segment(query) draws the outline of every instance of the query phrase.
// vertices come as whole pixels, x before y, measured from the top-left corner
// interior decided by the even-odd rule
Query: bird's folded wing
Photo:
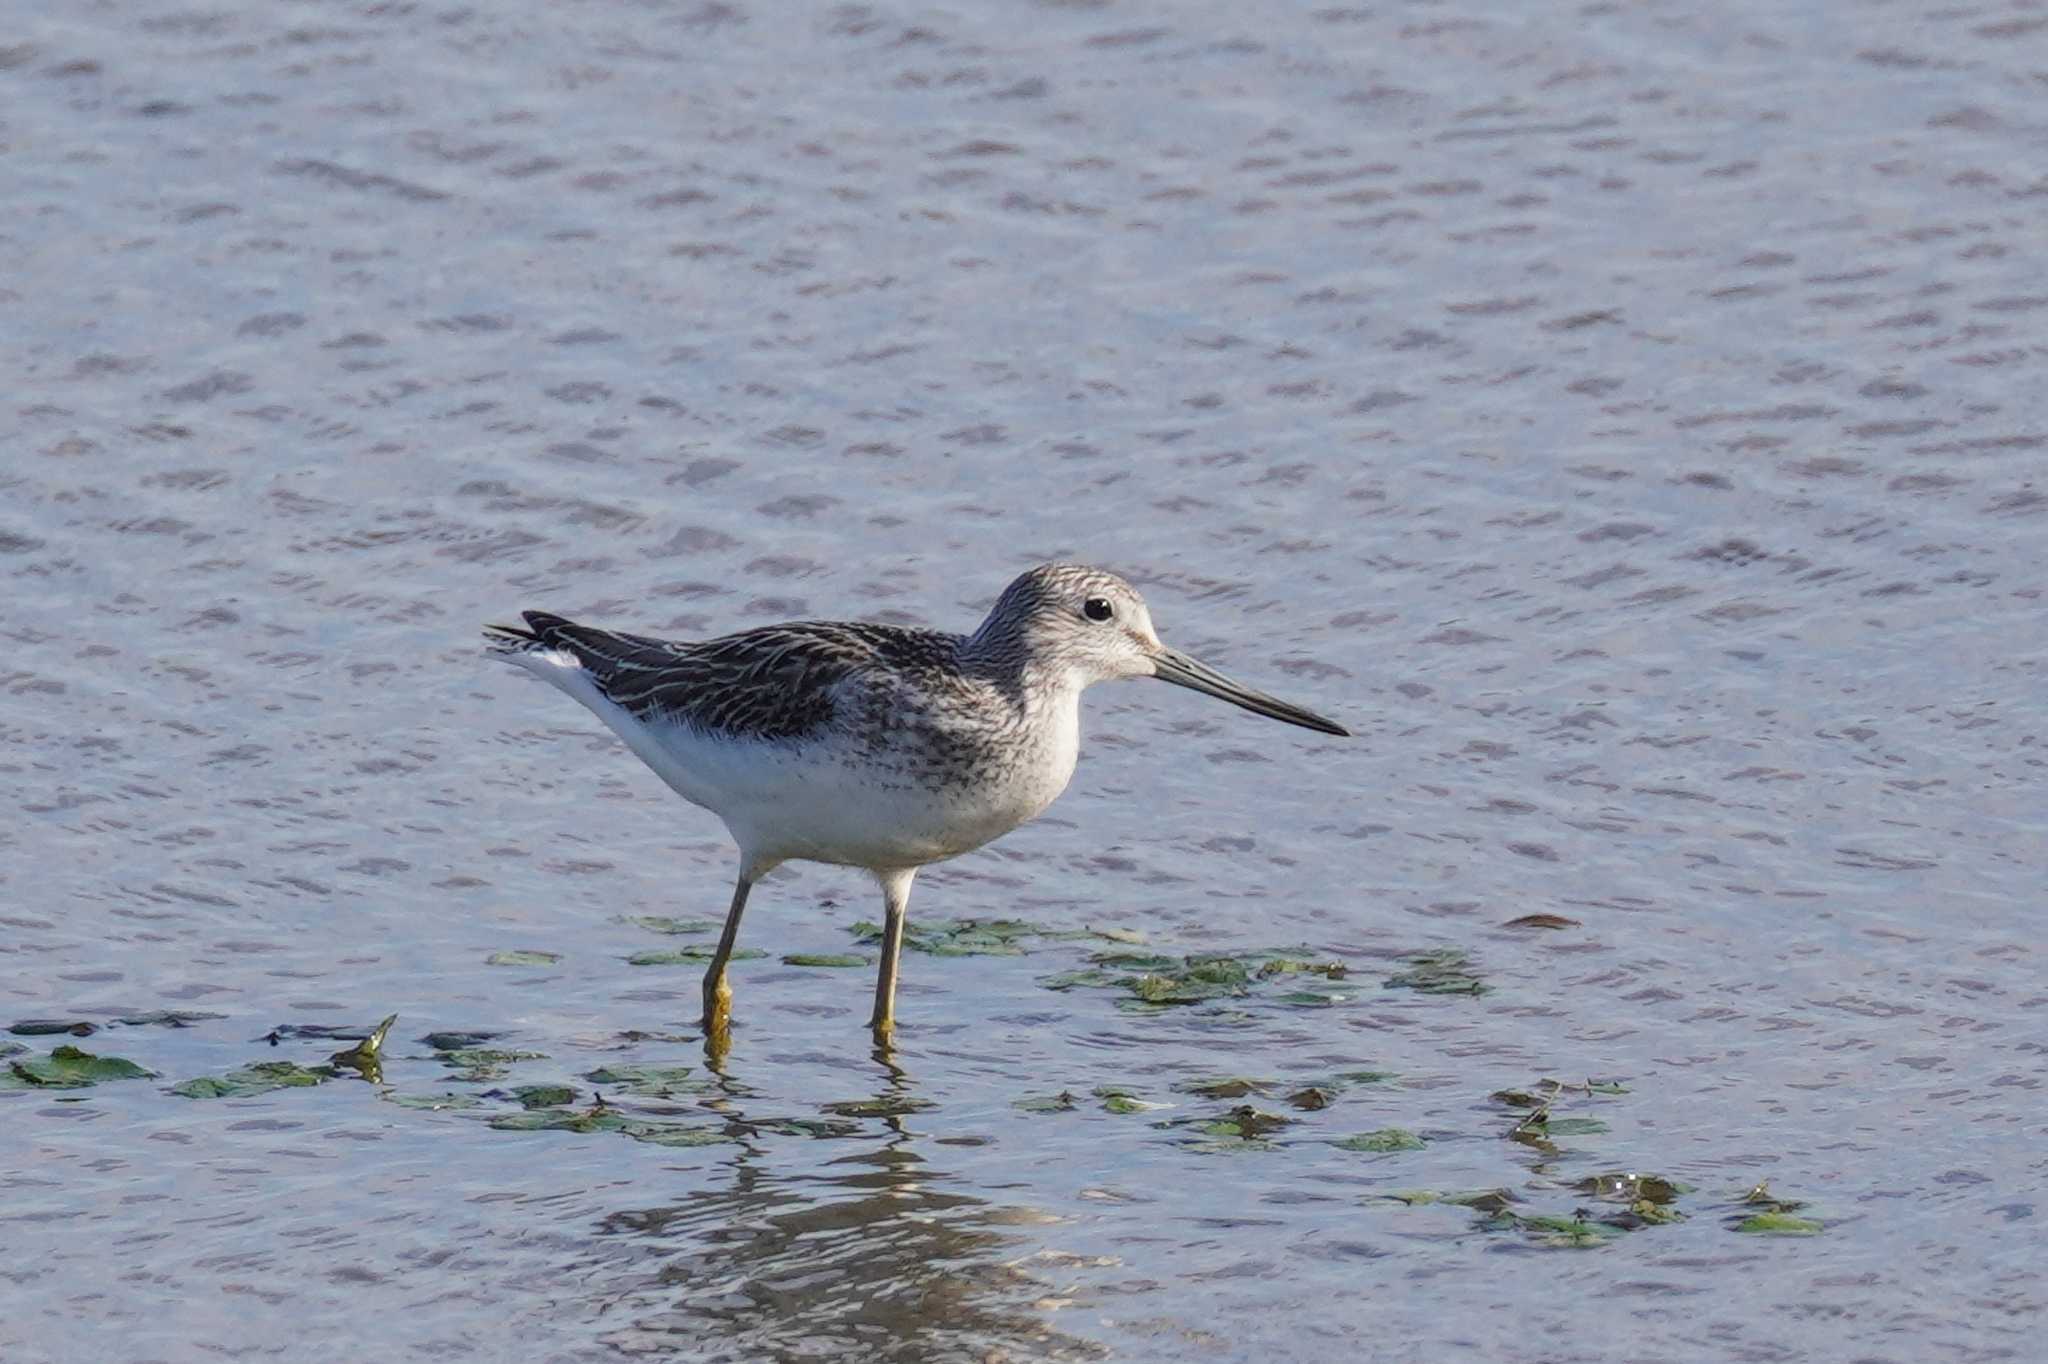
[[[539,642],[571,652],[610,699],[641,719],[669,719],[732,737],[787,739],[807,735],[830,723],[836,686],[879,660],[875,628],[812,621],[764,627],[704,642],[674,642],[582,625],[546,613],[526,612],[526,620]]]

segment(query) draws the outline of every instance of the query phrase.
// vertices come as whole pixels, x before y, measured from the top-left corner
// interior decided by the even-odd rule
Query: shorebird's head
[[[978,644],[1019,650],[1030,666],[1062,669],[1077,687],[1120,678],[1154,677],[1223,699],[1255,713],[1329,734],[1348,735],[1348,731],[1328,719],[1235,682],[1198,661],[1161,643],[1146,605],[1134,587],[1116,574],[1078,564],[1047,564],[1028,571],[1010,583],[972,639]]]

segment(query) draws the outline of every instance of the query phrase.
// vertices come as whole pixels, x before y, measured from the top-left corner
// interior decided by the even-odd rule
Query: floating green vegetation
[[[441,1093],[413,1094],[386,1093],[384,1097],[390,1102],[404,1108],[427,1110],[455,1110],[482,1107],[483,1100],[476,1095],[452,1092]]]
[[[720,924],[710,920],[692,919],[680,919],[664,916],[625,916],[620,920],[657,933],[672,935],[692,935],[711,932],[719,928]]]
[[[265,1061],[250,1064],[221,1076],[202,1076],[171,1087],[169,1092],[183,1097],[199,1099],[246,1097],[279,1089],[316,1086],[338,1077],[341,1072],[332,1066],[307,1067],[291,1061]]]
[[[1492,1188],[1458,1191],[1406,1190],[1384,1195],[1387,1199],[1413,1207],[1428,1206],[1437,1204],[1467,1208],[1489,1217],[1508,1210],[1517,1200],[1516,1195],[1504,1188]]]
[[[1095,966],[1058,973],[1040,978],[1040,984],[1054,990],[1113,987],[1124,984],[1139,972],[1172,969],[1182,963],[1180,958],[1149,954],[1125,953],[1098,954],[1093,958]]]
[[[1191,958],[1176,966],[1146,970],[1135,976],[1118,982],[1130,991],[1137,1003],[1158,1006],[1182,1005],[1247,994],[1251,976],[1244,963],[1230,958]]]
[[[500,1031],[470,1030],[466,1031],[439,1031],[426,1034],[418,1040],[436,1051],[452,1051],[479,1047],[503,1035]]]
[[[183,1028],[199,1022],[217,1020],[228,1016],[224,1014],[202,1011],[159,1010],[130,1015],[120,1016],[114,1021],[125,1026],[159,1026],[175,1028]]]
[[[1332,980],[1341,980],[1347,977],[1348,967],[1344,962],[1336,960],[1317,961],[1287,957],[1277,957],[1265,961],[1258,968],[1256,974],[1261,980],[1289,974],[1299,974],[1317,976]]]
[[[1176,1091],[1204,1098],[1221,1099],[1233,1099],[1266,1095],[1279,1086],[1280,1082],[1239,1076],[1213,1076],[1175,1083],[1172,1087]]]
[[[1547,1110],[1539,1110],[1521,1121],[1516,1127],[1538,1130],[1549,1136],[1578,1136],[1602,1134],[1610,1130],[1604,1120],[1588,1117],[1552,1117]]]
[[[1402,961],[1406,969],[1386,978],[1383,984],[1390,988],[1406,988],[1429,994],[1484,994],[1490,989],[1476,974],[1464,949],[1444,948],[1403,957]]]
[[[585,1132],[619,1130],[626,1120],[626,1116],[599,1104],[588,1110],[546,1109],[514,1114],[497,1114],[487,1120],[493,1129],[529,1131],[541,1130]]]
[[[1778,1212],[1765,1212],[1748,1215],[1736,1223],[1735,1230],[1741,1233],[1806,1236],[1820,1234],[1825,1225],[1816,1220]]]
[[[1294,1119],[1261,1110],[1250,1104],[1235,1106],[1222,1118],[1204,1122],[1200,1129],[1213,1135],[1237,1135],[1248,1139],[1262,1137],[1281,1130],[1293,1123]]]
[[[1549,1106],[1558,1098],[1565,1095],[1616,1096],[1630,1093],[1620,1082],[1587,1080],[1576,1082],[1567,1082],[1545,1077],[1525,1089],[1506,1089],[1493,1092],[1489,1097],[1493,1101],[1512,1108],[1540,1108]]]
[[[1632,1172],[1611,1172],[1584,1177],[1572,1186],[1579,1193],[1605,1201],[1629,1204],[1645,1201],[1666,1205],[1673,1203],[1681,1195],[1692,1191],[1692,1187],[1657,1175]]]
[[[1691,1187],[1658,1175],[1633,1172],[1611,1172],[1585,1177],[1572,1186],[1580,1194],[1607,1203],[1621,1205],[1615,1212],[1601,1219],[1606,1224],[1627,1230],[1685,1220],[1685,1214],[1674,1206],[1680,1195],[1691,1191]]]
[[[521,1131],[618,1132],[637,1141],[672,1147],[690,1147],[717,1144],[731,1139],[723,1128],[637,1118],[619,1112],[600,1102],[585,1110],[547,1108],[517,1113],[498,1114],[487,1120],[492,1129]]]
[[[716,951],[711,945],[693,945],[685,948],[666,950],[651,950],[634,953],[626,959],[633,966],[700,964],[710,961]],[[736,949],[729,957],[730,961],[759,959],[768,955],[763,949]]]
[[[486,965],[517,967],[544,967],[553,965],[561,961],[561,954],[543,950],[501,950],[491,953],[486,959]]]
[[[1522,1117],[1506,1134],[1509,1139],[1551,1155],[1558,1154],[1555,1138],[1601,1134],[1609,1130],[1604,1122],[1594,1118],[1580,1117],[1553,1118],[1548,1108],[1541,1108]]]
[[[1618,1171],[1587,1176],[1568,1187],[1588,1202],[1565,1213],[1520,1212],[1518,1195],[1502,1188],[1447,1192],[1414,1189],[1386,1196],[1409,1206],[1445,1205],[1467,1208],[1479,1215],[1474,1228],[1489,1233],[1514,1233],[1535,1246],[1546,1248],[1596,1248],[1628,1232],[1686,1220],[1676,1203],[1691,1187],[1660,1175]]]
[[[533,1084],[514,1087],[510,1095],[526,1110],[559,1108],[576,1102],[577,1090],[572,1086],[557,1084]]]
[[[1025,952],[1020,940],[1044,935],[1044,930],[1028,921],[1003,919],[960,919],[905,926],[903,945],[910,950],[940,956],[997,955],[1021,955]],[[880,944],[882,937],[882,927],[870,921],[859,921],[848,929],[862,944]]]
[[[934,1106],[933,1101],[906,1095],[886,1095],[868,1099],[832,1102],[819,1105],[821,1111],[836,1116],[852,1118],[882,1118],[902,1116],[926,1110]]]
[[[508,1066],[522,1061],[547,1059],[544,1053],[514,1049],[460,1048],[440,1052],[436,1059],[457,1072],[452,1078],[460,1081],[479,1082],[501,1078]]]
[[[337,1040],[356,1041],[368,1039],[376,1033],[378,1025],[305,1025],[287,1024],[277,1026],[261,1037],[254,1040],[276,1045],[286,1040]]]
[[[1817,1235],[1825,1229],[1825,1224],[1816,1219],[1794,1215],[1798,1210],[1807,1206],[1804,1201],[1780,1198],[1770,1193],[1767,1182],[1761,1182],[1750,1189],[1741,1201],[1743,1209],[1730,1216],[1728,1223],[1734,1231],[1749,1234],[1804,1236]]]
[[[1132,1115],[1172,1108],[1173,1104],[1145,1099],[1136,1090],[1126,1086],[1105,1085],[1093,1087],[1091,1096],[1100,1100],[1102,1111],[1119,1115]],[[1055,1113],[1072,1112],[1080,1107],[1081,1101],[1073,1092],[1063,1090],[1055,1094],[1028,1096],[1012,1101],[1012,1106],[1020,1111],[1032,1113]]]
[[[1275,997],[1276,1002],[1299,1007],[1321,1008],[1328,1007],[1344,1002],[1349,996],[1338,993],[1332,993],[1309,990],[1295,990],[1283,993]]]
[[[797,967],[824,968],[851,968],[869,965],[873,959],[855,954],[833,954],[791,953],[781,957],[782,964]]]
[[[1318,960],[1289,956],[1270,957],[1258,966],[1255,975],[1258,980],[1265,981],[1288,976],[1297,976],[1331,982],[1344,981],[1348,975],[1348,967],[1344,962],[1332,959]],[[1295,988],[1278,995],[1277,1002],[1300,1007],[1327,1007],[1343,1002],[1349,997],[1348,993],[1324,988]]]
[[[785,1117],[748,1120],[745,1125],[751,1131],[824,1139],[841,1138],[860,1135],[864,1130],[858,1122],[826,1119]]]
[[[1481,1225],[1488,1230],[1518,1230],[1534,1245],[1545,1248],[1588,1249],[1604,1246],[1621,1234],[1622,1229],[1598,1221],[1588,1220],[1581,1211],[1568,1215],[1542,1214],[1521,1214],[1505,1210],[1488,1217]]]
[[[1143,1113],[1173,1107],[1169,1104],[1145,1100],[1133,1089],[1121,1086],[1096,1086],[1092,1091],[1093,1096],[1101,1100],[1103,1109],[1110,1113],[1124,1115]]]
[[[153,1077],[155,1073],[123,1058],[90,1054],[67,1043],[55,1047],[49,1056],[10,1060],[8,1071],[0,1075],[0,1088],[63,1089],[86,1088],[106,1081]]]
[[[23,1019],[10,1024],[7,1031],[17,1036],[45,1036],[67,1034],[81,1037],[90,1035],[98,1030],[98,1025],[90,1021],[70,1019]]]
[[[904,946],[915,951],[940,956],[1002,955],[1007,956],[1024,955],[1026,939],[1053,941],[1106,941],[1127,945],[1143,944],[1144,936],[1132,930],[1086,928],[1074,930],[1054,930],[1022,919],[964,919],[908,924],[905,929]],[[871,921],[858,921],[848,928],[862,944],[880,944],[882,927]]]
[[[1187,1126],[1200,1137],[1193,1145],[1196,1150],[1225,1152],[1273,1149],[1269,1137],[1291,1125],[1296,1120],[1243,1103],[1216,1117],[1168,1121],[1158,1126]]]
[[[695,1077],[693,1067],[685,1065],[612,1064],[587,1073],[584,1078],[595,1086],[642,1097],[667,1098],[685,1094],[701,1094],[715,1087],[711,1079]]]
[[[1301,1111],[1319,1111],[1330,1106],[1342,1092],[1354,1086],[1379,1084],[1397,1078],[1394,1072],[1359,1069],[1340,1072],[1320,1077],[1306,1084],[1269,1079],[1229,1075],[1202,1077],[1177,1082],[1171,1087],[1178,1092],[1211,1099],[1235,1099],[1280,1094],[1289,1105]]]
[[[1567,1215],[1517,1213],[1504,1207],[1493,1212],[1481,1225],[1488,1230],[1517,1230],[1540,1247],[1595,1248],[1625,1233],[1682,1221],[1687,1217],[1675,1204],[1691,1187],[1663,1176],[1636,1172],[1611,1172],[1585,1177],[1571,1186],[1574,1192],[1610,1207],[1602,1213],[1580,1206]]]
[[[1285,947],[1230,953],[1179,955],[1108,950],[1091,955],[1090,966],[1042,977],[1039,983],[1049,989],[1102,988],[1126,990],[1128,997],[1118,1001],[1118,1007],[1132,1012],[1154,1012],[1170,1007],[1249,995],[1258,983],[1303,976],[1332,981],[1344,979],[1347,968],[1343,962],[1315,959],[1311,948]],[[1282,1002],[1309,1007],[1322,1007],[1344,1001],[1348,995],[1319,988],[1290,990],[1276,997]]]
[[[1598,1118],[1579,1116],[1556,1116],[1552,1109],[1560,1099],[1570,1096],[1602,1097],[1627,1094],[1626,1086],[1610,1081],[1565,1082],[1545,1077],[1525,1089],[1504,1089],[1490,1094],[1489,1100],[1510,1108],[1527,1110],[1505,1134],[1510,1139],[1549,1154],[1557,1154],[1556,1138],[1594,1135],[1609,1131],[1606,1124]]]
[[[1380,1154],[1423,1149],[1427,1144],[1422,1137],[1405,1129],[1389,1127],[1336,1140],[1330,1143],[1339,1150]]]
[[[1026,1113],[1054,1113],[1075,1111],[1079,1102],[1072,1093],[1064,1090],[1050,1095],[1026,1096],[1012,1101],[1012,1107]]]

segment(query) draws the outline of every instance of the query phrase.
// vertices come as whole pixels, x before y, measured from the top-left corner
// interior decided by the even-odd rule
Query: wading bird
[[[725,973],[751,887],[786,859],[865,867],[879,880],[886,910],[871,1026],[885,1042],[894,1022],[894,996],[910,886],[919,867],[976,849],[1042,813],[1065,788],[1077,762],[1080,693],[1094,682],[1150,676],[1217,697],[1261,715],[1338,737],[1349,732],[1326,718],[1242,685],[1161,643],[1138,591],[1114,574],[1085,566],[1050,563],[1016,577],[973,633],[964,635],[870,623],[816,621],[771,625],[701,642],[673,642],[597,628],[539,611],[524,612],[525,627],[486,626],[492,651],[542,678],[589,708],[678,794],[721,817],[739,850],[739,870],[724,928],[702,986],[707,1043],[729,1027],[731,992]]]

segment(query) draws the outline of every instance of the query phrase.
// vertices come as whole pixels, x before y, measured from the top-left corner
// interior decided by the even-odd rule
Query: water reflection
[[[786,1146],[771,1155],[750,1148],[716,1176],[674,1202],[621,1209],[601,1218],[600,1234],[627,1243],[640,1273],[603,1311],[628,1322],[603,1333],[605,1344],[631,1354],[690,1353],[693,1357],[749,1359],[984,1360],[995,1358],[1101,1358],[1102,1347],[1056,1330],[1048,1319],[1050,1286],[1019,1265],[1031,1244],[1012,1229],[1051,1220],[1033,1209],[999,1205],[961,1191],[957,1175],[930,1162],[900,1114],[891,1114],[887,1139],[804,1174],[792,1174]],[[903,1107],[908,1081],[898,1072],[872,1098],[877,1108]]]

